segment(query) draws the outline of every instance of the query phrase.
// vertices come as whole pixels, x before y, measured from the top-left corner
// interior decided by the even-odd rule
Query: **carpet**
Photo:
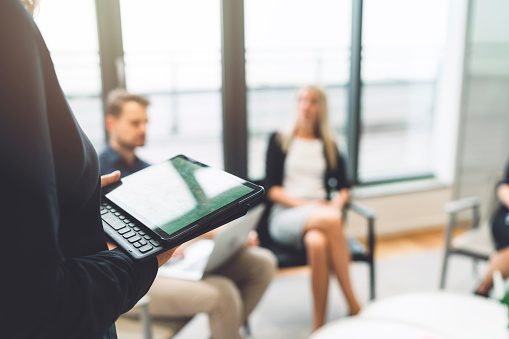
[[[297,273],[278,275],[272,282],[259,304],[250,317],[251,336],[245,336],[253,339],[280,339],[285,338],[300,339],[309,338],[312,319],[312,303],[309,276],[308,271],[301,271]],[[443,254],[442,250],[429,250],[411,254],[378,260],[376,264],[376,287],[377,299],[385,298],[399,294],[438,290]],[[447,275],[446,290],[467,293],[472,291],[478,280],[473,274],[472,260],[461,256],[451,256]],[[357,296],[363,305],[369,304],[369,278],[367,265],[362,263],[352,263],[350,269],[352,282]],[[347,312],[346,304],[336,279],[330,279],[328,303],[328,322],[345,316]],[[205,314],[198,315],[175,336],[176,339],[207,339],[211,337],[208,328],[208,319]],[[479,267],[479,271],[483,272],[486,264],[482,263]]]

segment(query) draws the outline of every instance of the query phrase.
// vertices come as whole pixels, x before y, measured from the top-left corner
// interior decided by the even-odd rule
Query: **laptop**
[[[242,216],[264,195],[263,187],[254,184],[221,170],[215,169],[183,155],[178,155],[166,161],[151,166],[128,176],[118,182],[103,189],[101,216],[104,230],[109,239],[136,260],[146,260]]]
[[[249,232],[255,228],[263,212],[264,208],[261,204],[249,210],[246,215],[231,222],[223,226],[224,229],[219,230],[214,239],[201,239],[185,248],[183,259],[171,260],[159,269],[158,274],[159,276],[191,280],[200,280],[208,273],[213,272],[220,267],[242,249],[248,238]]]

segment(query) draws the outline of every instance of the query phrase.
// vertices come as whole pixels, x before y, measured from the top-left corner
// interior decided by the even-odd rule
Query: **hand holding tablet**
[[[255,201],[264,195],[263,188],[223,171],[207,166],[181,154],[166,161],[151,166],[126,177],[122,181],[106,187],[104,191],[101,213],[105,232],[118,246],[138,260],[144,260],[158,254],[220,226],[245,214]]]

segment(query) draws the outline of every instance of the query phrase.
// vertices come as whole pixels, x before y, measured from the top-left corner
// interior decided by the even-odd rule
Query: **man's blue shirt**
[[[100,169],[101,175],[105,175],[117,170],[121,170],[121,178],[136,172],[151,165],[135,156],[134,163],[129,164],[121,154],[112,149],[109,144],[104,151],[100,153],[99,158]]]

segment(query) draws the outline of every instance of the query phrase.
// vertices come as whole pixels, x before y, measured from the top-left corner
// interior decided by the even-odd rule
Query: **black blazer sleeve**
[[[337,190],[340,190],[344,188],[350,189],[351,187],[349,180],[348,182],[346,165],[343,157],[338,152],[337,157],[337,163],[336,176],[338,183]]]
[[[264,184],[266,192],[268,192],[272,186],[282,186],[285,154],[282,150],[279,142],[277,133],[273,133],[269,139],[269,143],[266,156],[266,175]]]
[[[506,166],[506,168],[503,176],[501,182],[501,184],[509,184],[509,161]]]
[[[0,320],[1,336],[7,338],[100,338],[105,334],[119,316],[133,306],[148,290],[157,273],[157,263],[155,259],[142,263],[136,263],[121,251],[107,251],[99,214],[100,192],[100,181],[96,154],[87,138],[82,134],[69,109],[54,74],[50,74],[51,61],[36,27],[19,0],[1,0],[0,5],[0,160],[0,225],[2,237],[0,248],[0,266],[2,270]]]

